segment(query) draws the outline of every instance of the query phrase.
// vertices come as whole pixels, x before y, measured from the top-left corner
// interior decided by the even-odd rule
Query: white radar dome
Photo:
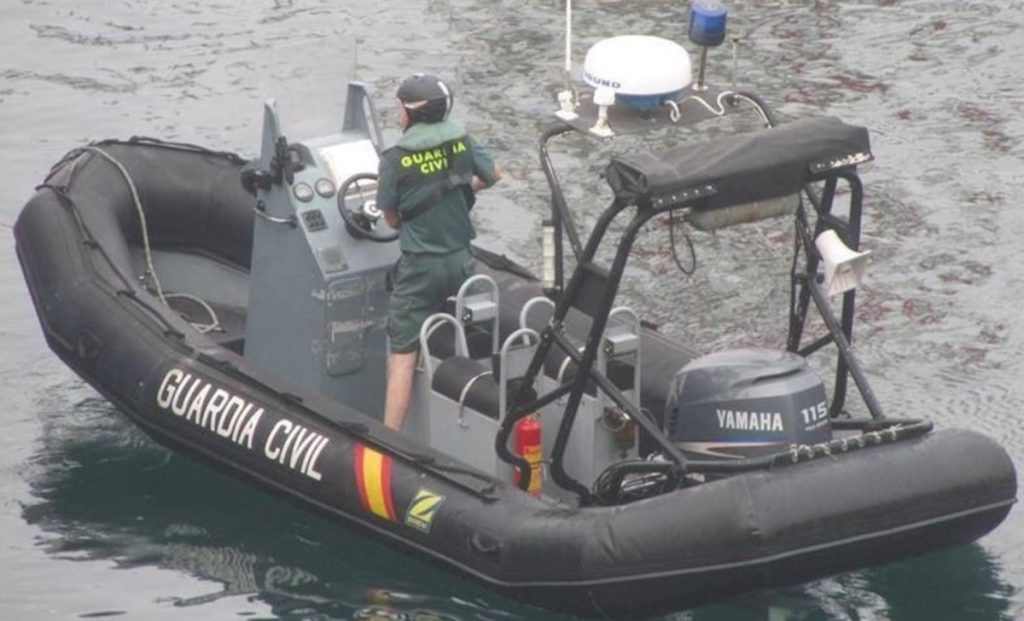
[[[584,63],[584,81],[595,88],[611,88],[616,94],[618,99],[635,107],[658,107],[666,100],[672,99],[691,83],[691,64],[689,55],[683,47],[676,43],[659,37],[639,35],[630,35],[609,38],[596,43],[587,52]]]

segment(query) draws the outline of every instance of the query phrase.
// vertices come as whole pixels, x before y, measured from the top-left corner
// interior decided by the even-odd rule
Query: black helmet
[[[418,73],[404,79],[397,90],[396,96],[409,115],[409,125],[421,122],[433,123],[446,119],[453,106],[454,91],[436,76],[422,73]]]

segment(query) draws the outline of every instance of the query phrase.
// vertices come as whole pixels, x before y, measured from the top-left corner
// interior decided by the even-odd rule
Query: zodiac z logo
[[[446,500],[444,496],[421,487],[410,503],[405,518],[406,525],[426,533],[430,532],[433,520],[440,506]]]

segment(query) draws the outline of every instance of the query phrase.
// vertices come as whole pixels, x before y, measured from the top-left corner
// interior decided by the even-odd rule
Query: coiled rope
[[[168,307],[173,308],[167,300],[176,298],[187,299],[197,303],[210,315],[211,323],[188,322],[202,335],[213,331],[222,331],[218,316],[214,310],[207,302],[196,296],[184,293],[170,294],[165,294],[155,269],[145,213],[135,184],[127,170],[118,160],[104,150],[96,146],[86,146],[83,150],[99,154],[110,163],[116,167],[128,185],[134,205],[139,218],[144,252],[145,270],[143,277],[146,284],[152,283],[152,287],[160,301]]]

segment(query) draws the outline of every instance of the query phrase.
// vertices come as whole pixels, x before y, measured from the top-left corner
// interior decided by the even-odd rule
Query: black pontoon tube
[[[861,435],[834,439],[824,443],[809,445],[794,445],[785,450],[763,456],[731,460],[707,460],[689,459],[687,463],[688,473],[731,475],[747,472],[788,466],[824,456],[845,453],[889,442],[895,442],[923,436],[933,429],[932,422],[916,420],[884,421],[871,420],[867,421],[839,421],[833,428],[862,431]],[[613,464],[600,476],[595,484],[592,500],[595,504],[618,504],[622,502],[620,497],[611,498],[607,495],[622,489],[625,476],[641,474],[661,475],[667,478],[658,494],[686,483],[679,478],[685,475],[675,463],[663,461],[641,460]]]

